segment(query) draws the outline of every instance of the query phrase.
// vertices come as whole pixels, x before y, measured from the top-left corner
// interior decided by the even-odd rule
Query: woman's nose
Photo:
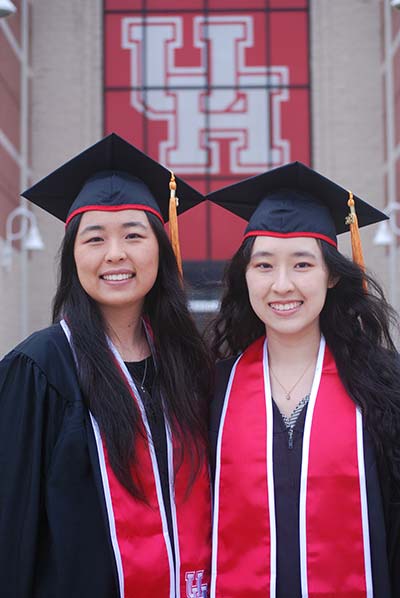
[[[281,294],[286,293],[293,290],[294,286],[292,278],[289,271],[285,268],[280,268],[276,270],[275,275],[273,282],[273,290]]]
[[[120,242],[116,241],[110,241],[107,247],[106,255],[105,256],[105,260],[110,263],[111,262],[116,262],[124,260],[126,258],[126,254],[125,250],[123,246]]]

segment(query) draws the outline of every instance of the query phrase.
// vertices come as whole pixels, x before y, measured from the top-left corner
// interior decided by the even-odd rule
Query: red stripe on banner
[[[357,450],[356,407],[348,396],[340,380],[333,357],[326,347],[322,375],[314,409],[310,439],[306,509],[306,531],[309,598],[366,598],[366,586],[360,490]]]
[[[281,233],[270,231],[261,230],[259,231],[251,231],[245,234],[243,238],[242,242],[246,239],[250,237],[263,236],[267,236],[279,238],[293,238],[304,237],[317,238],[325,241],[333,246],[337,249],[337,244],[334,240],[327,236],[322,234],[311,232],[301,232]]]
[[[68,217],[65,224],[66,228],[70,222],[76,215],[90,211],[104,211],[113,212],[134,209],[142,211],[149,212],[157,216],[164,225],[164,221],[160,213],[156,210],[148,206],[141,204],[121,204],[114,206],[110,206],[92,205],[84,206],[73,211]]]
[[[267,469],[267,424],[263,368],[263,353],[264,337],[249,346],[238,362],[232,386],[222,434],[219,500],[217,574],[216,583],[216,596],[226,598],[265,598],[269,596],[270,580],[270,517],[268,504]],[[237,432],[238,421],[240,425],[240,438]]]

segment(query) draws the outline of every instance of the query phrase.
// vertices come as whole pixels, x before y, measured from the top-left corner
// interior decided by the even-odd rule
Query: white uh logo
[[[186,592],[186,598],[207,598],[207,584],[202,582],[204,570],[198,570],[200,571],[185,572]]]
[[[165,122],[167,131],[166,139],[160,143],[158,160],[181,173],[203,173],[206,166],[211,174],[218,174],[221,169],[221,148],[227,148],[230,173],[248,173],[261,172],[290,160],[290,143],[281,136],[281,103],[288,100],[289,71],[287,66],[247,66],[245,56],[246,50],[254,45],[253,32],[253,17],[248,15],[214,15],[209,17],[197,16],[193,18],[193,50],[200,58],[199,66],[176,66],[175,52],[183,47],[183,16],[151,17],[144,19],[132,17],[122,19],[122,47],[130,51],[130,82],[133,89],[130,93],[131,106],[151,120]],[[150,88],[144,95],[141,86]]]

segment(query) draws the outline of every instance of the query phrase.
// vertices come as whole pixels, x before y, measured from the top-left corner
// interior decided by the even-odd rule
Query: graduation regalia
[[[299,598],[305,595],[302,591],[300,524],[300,495],[303,458],[303,441],[310,404],[304,407],[295,425],[292,447],[288,441],[288,434],[281,415],[270,394],[269,387],[265,389],[265,405],[269,412],[271,428],[271,459],[273,475],[273,514],[268,513],[262,482],[252,488],[248,479],[249,466],[263,458],[266,448],[261,444],[256,452],[254,441],[256,430],[265,418],[266,412],[258,410],[254,390],[242,386],[236,407],[239,413],[240,424],[235,420],[230,424],[236,428],[233,446],[237,446],[238,460],[243,464],[244,472],[236,468],[230,473],[224,474],[224,457],[231,466],[235,461],[232,451],[224,441],[224,433],[232,404],[229,405],[229,391],[237,358],[221,361],[217,366],[216,390],[211,409],[210,441],[215,485],[214,527],[213,536],[213,579],[215,586],[211,585],[211,595],[238,597],[250,591],[248,574],[253,578],[252,596],[256,597],[265,582],[264,595],[280,598]],[[400,558],[399,547],[388,551],[387,546],[398,544],[399,514],[394,511],[391,504],[395,497],[388,495],[388,482],[385,464],[377,460],[372,442],[367,432],[363,430],[363,451],[366,488],[370,572],[373,593],[368,596],[391,598],[391,583],[399,583],[398,559]],[[223,570],[219,572],[218,553],[223,553],[237,539],[243,549],[234,553],[245,559],[246,552],[245,547],[246,537],[250,545],[254,539],[252,534],[253,526],[262,537],[255,504],[263,505],[265,518],[273,522],[275,537],[275,553],[269,552],[269,559],[263,542],[252,543],[256,553],[261,546],[263,567],[257,572],[255,568],[256,555],[249,556],[247,576],[234,575],[234,564],[230,570],[222,559]],[[351,554],[350,567],[354,564],[355,539],[347,537],[343,528],[339,526],[335,533],[337,550],[340,556],[340,547],[346,547]],[[232,518],[224,531],[226,508],[225,500],[230,500],[235,507],[236,525]],[[266,580],[266,571],[270,563],[269,570],[275,578],[275,586],[272,592]],[[251,438],[252,452],[246,454],[246,442],[243,438],[248,434]],[[318,383],[318,388],[330,373],[327,364]],[[335,559],[333,551],[329,571],[335,576]],[[328,403],[332,397],[324,393],[319,400],[323,403]],[[327,505],[321,509],[330,518],[333,514]],[[253,376],[249,366],[245,365],[245,375]],[[230,536],[234,525],[240,526],[240,530]],[[342,594],[332,592],[325,595],[334,597]],[[242,508],[247,509],[242,520],[240,513]],[[348,396],[348,404],[356,408]],[[348,593],[349,597],[363,594]],[[347,502],[343,495],[341,506]],[[320,474],[322,481],[324,473],[323,467]],[[221,580],[223,587],[219,589],[218,584]],[[331,453],[335,455],[335,445]],[[247,423],[250,418],[254,424]],[[224,533],[228,539],[225,543]]]
[[[310,396],[297,419],[290,442],[283,418],[271,395],[267,347],[268,339],[260,338],[251,343],[240,355],[217,364],[216,392],[211,411],[211,448],[214,485],[214,502],[211,598],[240,598],[244,596],[278,598],[349,598],[394,597],[400,586],[399,498],[395,493],[385,458],[378,458],[359,409],[349,396],[339,376],[332,353],[322,337]],[[311,237],[337,247],[336,235],[352,228],[353,259],[363,268],[362,254],[357,227],[386,219],[386,215],[301,163],[295,162],[211,193],[208,199],[249,221],[242,240],[262,236],[284,238]]]
[[[103,470],[90,414],[84,405],[78,383],[73,356],[62,326],[58,324],[34,334],[5,357],[0,364],[0,447],[2,476],[0,534],[0,582],[4,598],[92,596],[96,598],[120,597],[121,576],[115,545],[118,541],[113,534]],[[185,566],[182,545],[188,539],[198,543],[195,550],[186,546],[187,553],[195,554],[197,560],[207,564],[210,527],[208,496],[209,488],[207,475],[203,472],[194,484],[194,503],[190,506],[190,495],[187,504],[177,489],[176,502],[183,509],[191,508],[184,530],[173,524],[175,538],[169,539],[167,527],[163,528],[165,546],[174,544],[174,566],[181,560],[181,569]],[[193,574],[189,588],[196,587],[198,572],[208,567],[197,567],[194,562],[187,570],[181,570],[181,596],[185,596],[186,574]],[[178,596],[175,587],[170,588],[170,568],[166,564],[167,583],[158,589],[164,597]],[[136,545],[141,546],[140,534],[145,528],[144,521],[131,521],[133,537],[138,536]],[[160,479],[163,495],[170,495],[173,481],[164,476]],[[135,554],[138,560],[149,561],[149,573],[154,566],[154,554]],[[171,521],[178,508],[173,499],[168,517]],[[137,550],[134,540],[130,550]],[[145,512],[151,508],[141,505]],[[180,539],[182,553],[178,552]],[[162,568],[161,558],[157,565]]]
[[[80,391],[73,337],[66,321],[33,334],[0,362],[0,589],[3,598],[90,598],[153,598],[205,597],[209,585],[211,528],[210,485],[207,463],[203,463],[189,490],[191,466],[187,453],[181,454],[162,410],[162,398],[156,383],[144,399],[131,374],[133,364],[125,364],[109,339],[109,353],[137,408],[141,429],[135,440],[135,461],[133,475],[147,500],[138,500],[120,483],[110,465],[106,446],[95,419],[86,406]],[[68,224],[77,216],[88,211],[141,210],[154,215],[163,223],[169,216],[169,171],[113,133],[60,167],[24,193],[25,197]],[[179,180],[180,193],[185,194],[180,213],[203,200],[202,195]],[[155,361],[160,358],[155,353],[151,331],[143,321]]]

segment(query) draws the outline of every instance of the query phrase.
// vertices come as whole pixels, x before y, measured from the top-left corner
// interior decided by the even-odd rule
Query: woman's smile
[[[104,273],[100,274],[100,278],[106,282],[106,283],[110,283],[114,285],[128,282],[135,277],[135,272],[128,270],[116,270],[114,271],[108,271]]]
[[[293,301],[281,302],[272,302],[268,303],[272,310],[280,315],[290,315],[298,311],[304,301],[297,301],[291,300]]]

